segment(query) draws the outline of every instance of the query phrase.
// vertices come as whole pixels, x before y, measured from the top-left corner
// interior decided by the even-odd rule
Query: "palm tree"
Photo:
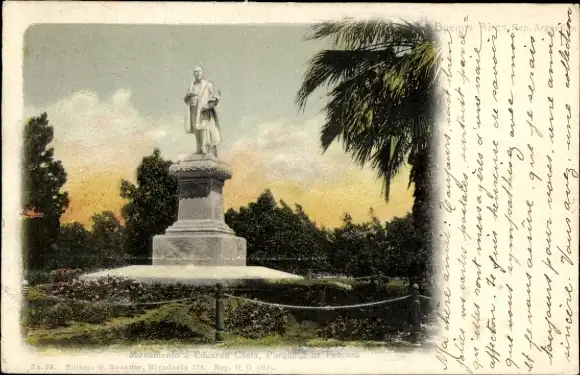
[[[409,186],[414,185],[414,198],[413,215],[416,229],[424,234],[423,239],[430,238],[429,215],[430,195],[429,182],[430,144],[434,124],[435,90],[439,53],[432,28],[426,24],[407,22],[361,22],[348,20],[323,23],[313,26],[309,40],[330,38],[333,48],[319,52],[310,62],[297,97],[297,102],[301,109],[305,108],[307,100],[315,90],[327,85],[329,100],[324,109],[326,121],[321,130],[321,142],[324,152],[333,142],[340,142],[358,165],[370,165],[382,180],[385,199],[389,200],[391,182],[406,164],[411,166]],[[427,240],[420,247],[426,251],[429,244]]]

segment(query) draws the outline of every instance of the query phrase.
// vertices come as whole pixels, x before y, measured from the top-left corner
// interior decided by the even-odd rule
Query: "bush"
[[[46,298],[46,294],[44,290],[42,288],[38,287],[30,287],[26,296],[27,300],[29,301],[40,300]]]
[[[340,340],[383,340],[386,334],[397,331],[388,326],[383,319],[374,317],[369,319],[364,319],[339,316],[336,320],[329,322],[320,332],[321,336],[325,338],[330,338]]]
[[[46,324],[52,327],[64,326],[68,324],[72,319],[73,315],[73,311],[71,307],[63,303],[59,303],[49,308],[46,314],[45,320],[45,324]]]
[[[72,282],[66,282],[54,284],[51,291],[52,295],[73,300],[94,301],[94,302],[106,299],[115,298],[129,298],[133,295],[138,294],[142,285],[131,279],[112,277],[108,277],[94,281],[80,281],[72,280]]]
[[[57,304],[57,300],[46,295],[45,291],[41,288],[37,287],[31,287],[28,292],[25,302],[23,304],[22,308],[35,309],[46,311],[49,308]]]
[[[291,314],[287,330],[286,331],[286,336],[290,338],[292,342],[305,343],[309,340],[319,337],[320,328],[318,324],[314,322],[310,321],[304,321],[298,324]]]
[[[43,324],[46,316],[45,310],[37,308],[29,308],[27,309],[27,313],[25,316],[25,325],[32,326],[34,326]]]
[[[130,279],[115,277],[108,277],[93,281],[76,281],[53,284],[51,292],[52,295],[70,299],[96,302],[103,300],[111,299],[144,303],[179,300],[186,299],[195,299],[199,298],[203,295],[214,295],[216,289],[212,286],[192,286],[181,284],[172,284],[168,285],[158,284],[142,284]]]
[[[289,314],[283,309],[264,305],[260,305],[249,303],[245,303],[236,307],[230,314],[226,315],[226,329],[230,332],[247,338],[256,339],[275,334],[285,334],[290,318]]]
[[[26,295],[21,308],[21,314],[24,319],[24,324],[30,326],[34,326],[43,324],[49,308],[55,305],[56,301],[49,299],[42,288],[38,287],[31,287]]]
[[[187,339],[196,338],[205,341],[211,340],[213,329],[191,313],[190,307],[178,304],[168,304],[148,312],[141,316],[137,322],[131,324],[125,329],[125,333],[130,340],[146,339],[150,340],[159,339],[163,340],[178,339]]]
[[[30,286],[41,284],[46,284],[50,282],[51,278],[50,273],[46,271],[31,271],[31,270],[26,272],[26,278]]]
[[[182,337],[179,330],[186,326],[197,331],[200,326],[211,331],[215,321],[214,286],[197,287],[182,285],[144,285],[125,279],[108,278],[99,281],[62,283],[55,285],[52,292],[60,298],[72,298],[68,303],[73,310],[72,320],[95,324],[109,321],[113,317],[150,317],[138,320],[130,327],[124,327],[128,339],[138,338],[159,339]],[[406,299],[384,304],[337,310],[315,309],[284,309],[229,299],[224,310],[226,329],[230,333],[252,339],[275,335],[286,335],[301,340],[317,333],[320,327],[325,327],[320,334],[324,337],[340,339],[382,339],[385,335],[403,330],[407,327],[411,299]],[[256,284],[228,288],[227,293],[272,303],[306,306],[340,306],[387,300],[408,294],[408,286],[388,285],[353,284],[350,289],[328,282],[316,282],[312,280],[302,280],[298,282],[287,282]],[[44,299],[41,289],[31,288],[29,304],[46,312],[59,302],[49,296]],[[186,299],[194,298],[181,304],[145,304],[151,302]],[[421,300],[423,315],[428,314],[432,307],[428,300]],[[39,318],[31,317],[28,323],[34,325]],[[113,299],[112,303],[103,304],[103,300]],[[192,339],[198,336],[183,333]],[[114,303],[128,301],[128,305]],[[309,327],[307,334],[304,327]]]
[[[117,320],[108,324],[94,325],[73,325],[65,329],[39,330],[31,331],[27,338],[28,343],[35,345],[53,345],[78,347],[80,345],[99,345],[122,344],[145,340],[178,340],[208,344],[214,339],[213,328],[200,321],[191,311],[191,307],[175,304],[169,304],[157,308],[133,318],[126,318]]]
[[[320,282],[312,280],[302,280],[298,282],[267,284],[263,289],[249,290],[229,293],[273,303],[306,306],[340,306],[366,303],[387,300],[403,296],[409,293],[407,286],[392,285],[383,285],[379,287],[369,284],[356,284],[349,290],[329,282]],[[298,324],[309,322],[319,326],[335,325],[335,333],[327,331],[325,336],[332,337],[349,335],[353,339],[373,336],[365,331],[364,325],[371,327],[369,332],[376,331],[383,333],[397,332],[405,329],[409,318],[410,298],[389,303],[355,308],[333,310],[311,309],[295,309],[287,310],[296,320]],[[427,301],[422,302],[422,314],[428,313],[430,307]],[[347,328],[340,328],[342,324],[347,324]]]
[[[88,323],[95,324],[99,324],[109,320],[112,316],[110,307],[108,305],[101,302],[95,303],[85,303],[80,312],[76,317],[75,315],[75,320]]]
[[[64,283],[71,282],[77,279],[83,271],[79,269],[74,269],[63,268],[59,269],[56,269],[50,272],[50,280],[52,284],[59,283]]]
[[[132,301],[145,303],[150,302],[169,301],[185,299],[198,299],[205,295],[209,295],[213,296],[215,293],[215,287],[211,286],[194,286],[182,284],[171,284],[167,285],[161,284],[150,284],[146,285],[142,285],[132,297]]]

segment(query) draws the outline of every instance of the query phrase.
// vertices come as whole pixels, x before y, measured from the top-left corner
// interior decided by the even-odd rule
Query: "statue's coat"
[[[187,98],[193,93],[194,87],[194,82],[191,83],[187,92],[186,97],[185,126],[186,133],[196,133],[196,131],[206,131],[206,142],[211,146],[217,146],[221,141],[221,135],[217,113],[215,107],[219,101],[219,95],[212,82],[202,79],[200,83],[200,93],[198,97],[197,105],[193,105]]]

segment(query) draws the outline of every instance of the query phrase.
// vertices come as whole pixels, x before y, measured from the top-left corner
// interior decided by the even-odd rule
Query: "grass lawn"
[[[55,328],[51,329],[47,328],[29,329],[26,340],[28,344],[36,347],[42,351],[63,350],[80,347],[88,349],[118,349],[122,350],[147,349],[183,349],[189,347],[207,347],[233,349],[288,347],[299,348],[328,348],[349,347],[387,349],[397,351],[407,351],[430,345],[428,344],[414,344],[403,340],[399,337],[394,337],[384,341],[341,340],[312,337],[310,332],[299,334],[291,332],[283,336],[279,335],[272,335],[257,339],[250,339],[224,332],[223,337],[225,342],[219,343],[214,342],[214,331],[206,327],[199,330],[204,332],[198,337],[180,339],[154,340],[124,340],[121,333],[122,328],[134,322],[135,318],[121,318],[99,325],[95,325],[80,323],[74,323],[67,327]]]

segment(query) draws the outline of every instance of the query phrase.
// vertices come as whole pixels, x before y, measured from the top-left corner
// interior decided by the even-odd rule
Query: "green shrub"
[[[26,309],[25,320],[25,324],[29,326],[35,326],[43,324],[45,319],[46,314],[44,309],[32,308],[28,308]]]
[[[131,279],[112,277],[107,277],[94,281],[79,281],[73,280],[70,282],[57,283],[52,286],[51,294],[56,296],[73,300],[98,301],[106,299],[130,297],[132,295],[137,294],[142,285]]]
[[[329,323],[320,331],[320,335],[325,338],[330,338],[340,340],[380,340],[384,339],[385,335],[391,331],[383,319],[377,318],[364,319],[340,316],[335,320]]]
[[[170,304],[156,308],[136,317],[115,319],[105,324],[94,325],[74,323],[68,327],[45,330],[34,330],[28,335],[27,340],[32,345],[53,345],[78,347],[80,345],[98,345],[125,344],[137,341],[164,340],[172,341],[176,339],[187,342],[208,343],[214,339],[214,331],[212,327],[199,320],[191,311],[191,307],[177,304]]]
[[[212,340],[213,328],[191,313],[191,307],[180,304],[168,304],[147,312],[141,316],[139,320],[126,327],[125,332],[127,339],[132,340],[158,340],[181,339],[191,339],[195,338],[204,341]]]
[[[31,270],[26,272],[26,279],[31,286],[41,284],[45,284],[49,283],[51,279],[50,272],[46,271],[31,271]]]
[[[111,300],[126,300],[138,303],[144,303],[168,301],[187,299],[196,299],[208,294],[212,295],[216,292],[214,287],[197,286],[192,286],[181,284],[172,284],[168,285],[156,284],[142,284],[130,279],[115,277],[106,277],[98,280],[90,281],[76,281],[54,284],[50,294],[60,297],[76,300],[92,301]]]
[[[397,298],[408,294],[408,287],[403,285],[384,285],[378,286],[370,284],[356,284],[349,290],[329,282],[317,282],[313,280],[301,280],[297,282],[281,282],[265,285],[262,289],[233,291],[229,294],[232,294],[273,303],[304,306],[339,306],[361,304]],[[372,337],[374,332],[387,333],[400,331],[406,328],[409,316],[410,299],[404,299],[389,303],[355,308],[331,310],[315,309],[292,309],[288,310],[298,323],[311,322],[318,326],[324,326],[335,325],[334,331],[326,330],[325,337],[350,337],[350,339],[361,339]],[[427,314],[430,309],[427,303],[422,301],[422,314]],[[345,329],[340,328],[343,324],[347,325]],[[370,327],[367,333],[366,326]]]
[[[66,303],[74,310],[72,320],[94,324],[105,322],[117,317],[146,317],[124,328],[127,340],[146,338],[151,339],[166,339],[184,336],[197,340],[196,334],[179,332],[186,326],[195,332],[213,329],[215,322],[215,286],[196,287],[179,284],[171,285],[143,285],[127,279],[109,278],[91,282],[57,283],[51,292],[62,298],[72,298]],[[318,333],[326,338],[347,339],[379,339],[387,334],[405,329],[409,318],[410,298],[384,304],[356,308],[332,310],[328,309],[283,309],[243,302],[236,299],[228,298],[224,312],[227,332],[251,339],[277,335],[289,335],[300,341]],[[303,280],[299,282],[285,282],[254,284],[227,289],[227,293],[272,303],[305,306],[334,306],[349,305],[386,300],[406,295],[409,288],[401,285],[386,285],[354,284],[351,289],[327,282],[318,283],[312,280]],[[42,299],[43,293],[39,290],[31,293],[34,298],[29,301],[37,308],[44,307],[46,311],[58,302],[48,296]],[[147,303],[180,299],[193,298],[180,304],[160,305]],[[428,300],[421,301],[423,315],[428,314],[431,307]],[[128,305],[115,304],[115,301],[128,303]]]
[[[38,300],[46,298],[46,293],[42,288],[38,287],[30,287],[26,296],[27,300],[29,301],[34,300]]]
[[[131,317],[136,316],[142,314],[148,310],[141,306],[121,304],[110,304],[108,306],[110,318],[127,317]]]
[[[238,306],[234,309],[225,317],[226,329],[230,332],[248,338],[256,339],[275,334],[285,334],[290,318],[288,312],[280,308],[250,303],[245,303]]]
[[[76,317],[75,315],[75,320],[88,323],[95,324],[99,324],[108,320],[112,317],[111,313],[110,308],[107,304],[100,302],[94,303],[85,303],[80,312]]]
[[[211,296],[203,295],[190,302],[185,302],[188,306],[189,310],[189,314],[204,322],[214,327],[215,323],[215,299]]]
[[[45,318],[44,323],[52,327],[64,326],[68,324],[72,320],[73,316],[73,311],[71,307],[66,304],[62,303],[58,303],[48,309]]]
[[[215,287],[211,286],[194,286],[177,283],[179,284],[171,284],[167,285],[161,284],[154,284],[142,285],[132,296],[132,300],[139,302],[150,302],[169,301],[194,298],[192,299],[197,299],[204,295],[209,295],[213,296],[215,293]]]
[[[51,283],[62,283],[71,282],[77,279],[82,272],[82,270],[78,269],[60,268],[62,269],[56,269],[50,272],[50,279]]]
[[[305,321],[298,323],[290,313],[288,325],[285,335],[293,342],[301,343],[305,343],[309,340],[319,337],[319,333],[320,329],[319,324],[311,321]]]
[[[24,303],[23,303],[22,309],[33,309],[46,310],[51,307],[57,304],[59,302],[50,296],[49,297],[42,288],[38,287],[31,287],[28,292]]]
[[[43,324],[47,313],[48,309],[56,304],[56,301],[48,299],[43,289],[38,287],[30,287],[21,307],[21,315],[23,318],[23,324],[27,326],[35,326]]]

